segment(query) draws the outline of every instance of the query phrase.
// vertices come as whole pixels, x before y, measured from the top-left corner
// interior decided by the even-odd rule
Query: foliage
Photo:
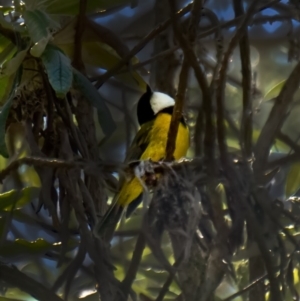
[[[298,197],[300,185],[298,131],[293,114],[298,115],[300,71],[295,40],[289,37],[288,70],[282,77],[263,89],[255,82],[256,74],[249,43],[251,26],[278,19],[293,19],[300,8],[292,1],[278,6],[273,0],[262,4],[255,0],[244,13],[243,1],[236,0],[231,4],[236,16],[234,20],[224,21],[208,6],[202,10],[202,1],[195,0],[182,10],[170,0],[171,18],[152,29],[149,35],[144,35],[132,50],[113,31],[96,21],[98,17],[107,16],[113,19],[121,8],[138,6],[138,1],[128,0],[74,1],[26,0],[0,7],[0,155],[2,192],[0,196],[0,257],[1,300],[100,300],[143,300],[211,300],[212,296],[225,300],[267,300],[294,300],[299,298],[298,231],[300,203]],[[174,131],[184,106],[192,140],[188,160],[177,162],[134,162],[127,165],[120,163],[120,137],[129,144],[137,128],[131,103],[123,91],[144,92],[147,84],[141,75],[149,63],[154,69],[152,81],[157,88],[177,85],[175,117],[172,126]],[[118,176],[135,172],[137,168],[145,168],[146,198],[150,207],[140,206],[130,218],[122,221],[112,240],[108,241],[93,231],[118,187]],[[154,49],[162,51],[141,64],[136,56],[154,38]],[[238,62],[239,81],[232,72],[230,61],[239,47]],[[202,46],[206,38],[217,42],[209,57]],[[279,15],[266,18],[260,13],[272,5]],[[168,157],[172,158],[175,135],[169,135]],[[156,6],[154,14],[163,15],[166,7]],[[139,31],[133,20],[132,35]],[[179,18],[191,10],[190,17]],[[120,111],[126,122],[120,123]],[[183,63],[177,58],[183,53]],[[122,96],[114,96],[122,90]],[[231,32],[227,29],[237,25]]]

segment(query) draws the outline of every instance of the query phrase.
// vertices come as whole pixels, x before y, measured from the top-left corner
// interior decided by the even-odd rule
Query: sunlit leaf
[[[24,12],[24,16],[23,16],[30,36],[33,42],[36,43],[43,39],[44,38],[48,37],[50,27],[58,28],[60,26],[52,20],[51,20],[47,14],[40,10],[36,9],[37,10],[27,10]]]
[[[29,241],[22,239],[17,239],[14,241],[6,241],[4,245],[3,243],[0,247],[0,256],[3,256],[7,258],[13,258],[17,256],[36,255],[43,254],[48,251],[51,250],[59,250],[60,246],[60,244],[52,244],[43,239],[38,239],[34,241]]]
[[[105,103],[105,102],[97,90],[85,76],[73,68],[74,76],[74,84],[77,89],[81,91],[84,96],[98,111],[98,117],[100,125],[104,133],[108,136],[112,134],[116,127],[115,123],[112,117],[110,112]]]
[[[4,63],[1,68],[0,73],[0,78],[6,76],[8,76],[14,74],[18,69],[24,60],[27,54],[28,49],[23,49],[25,50],[20,51],[14,55],[14,57]]]
[[[17,288],[11,288],[9,287],[5,293],[5,296],[8,298],[7,301],[11,300],[15,301],[13,300],[33,301],[36,301],[36,299],[31,296],[23,291]],[[0,300],[1,301],[1,298]]]
[[[0,53],[2,53],[7,46],[12,43],[11,41],[2,35],[0,35]]]
[[[0,295],[0,301],[21,301],[25,299],[18,299],[12,298],[14,299],[10,298],[2,297]]]
[[[273,87],[265,94],[264,99],[266,100],[270,100],[278,96],[280,92],[286,81],[287,80],[284,80],[280,82]]]
[[[240,143],[234,132],[229,128],[228,128],[227,132],[228,134],[227,138],[228,137],[226,141],[229,148],[233,150],[240,150]],[[275,139],[275,142],[272,147],[272,151],[286,153],[290,151],[290,147],[283,142],[278,139]],[[252,141],[254,145],[257,141],[259,137],[261,131],[257,129],[254,129],[252,135]]]
[[[3,105],[3,102],[6,101],[9,94],[11,90],[14,79],[15,76],[13,75],[9,76],[8,76],[0,78],[0,105]],[[0,123],[1,121],[1,117],[0,118]],[[0,115],[1,116],[1,112]]]
[[[299,162],[295,162],[291,167],[288,173],[286,181],[285,194],[288,197],[294,195],[300,187],[300,164]]]
[[[40,238],[34,241],[30,241],[23,239],[17,239],[12,241],[6,241],[0,248],[0,256],[3,256],[7,258],[14,259],[20,256],[23,257],[27,255],[34,256],[42,255],[49,251],[54,251],[59,252],[61,248],[61,242],[51,243],[44,239]],[[74,250],[74,248],[78,246],[78,242],[73,239],[68,241],[68,251]]]
[[[97,293],[93,293],[89,294],[85,296],[80,298],[80,300],[85,301],[98,301],[99,299],[99,294]]]
[[[46,49],[41,57],[47,72],[48,78],[51,85],[55,91],[58,97],[64,97],[71,87],[73,76],[70,59],[64,55],[61,51],[54,46],[50,45],[47,45]]]
[[[0,194],[0,211],[6,210],[4,211],[6,211],[10,210],[14,205],[16,209],[21,208],[32,201],[38,197],[40,190],[40,188],[36,187],[26,187],[21,190],[20,195],[17,190],[13,190]]]
[[[0,6],[0,12],[4,14],[6,14],[14,10],[14,7],[12,6]]]
[[[3,63],[8,60],[12,57],[16,50],[16,46],[12,43],[7,43],[9,44],[4,43],[6,44],[2,51],[1,50],[0,57],[0,61],[1,67]]]
[[[48,43],[52,37],[51,33],[50,35],[49,33],[48,36],[44,37],[39,41],[32,46],[30,50],[30,54],[35,57],[40,57],[44,51]]]

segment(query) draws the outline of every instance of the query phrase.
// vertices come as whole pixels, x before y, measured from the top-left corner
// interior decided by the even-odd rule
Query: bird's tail
[[[96,225],[94,229],[94,233],[96,237],[100,237],[106,240],[106,241],[110,241],[112,237],[118,223],[122,215],[124,208],[120,205],[115,202],[113,202],[110,206],[105,214],[101,219]]]

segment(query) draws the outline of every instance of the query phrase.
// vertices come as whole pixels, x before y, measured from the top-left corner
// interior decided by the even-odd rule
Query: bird
[[[126,155],[125,164],[137,160],[149,160],[156,162],[164,160],[166,153],[166,146],[168,138],[168,134],[175,102],[174,98],[162,92],[153,91],[147,84],[147,90],[139,99],[137,107],[137,119],[140,127],[129,148]],[[120,219],[125,208],[127,208],[126,213],[126,219],[135,210],[142,201],[143,193],[143,186],[138,177],[134,176],[129,179],[123,179],[119,190],[116,194],[110,206],[95,228],[95,232],[96,236],[100,236],[108,228],[110,228],[108,237],[111,237]],[[186,156],[190,142],[189,130],[183,115],[179,124],[173,156],[174,160],[178,160]]]

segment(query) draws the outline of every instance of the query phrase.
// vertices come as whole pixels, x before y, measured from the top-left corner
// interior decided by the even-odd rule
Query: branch
[[[199,34],[198,38],[200,39],[208,36],[215,33],[217,31],[221,29],[225,29],[229,28],[234,27],[241,22],[245,15],[241,15],[241,16],[226,22],[220,25],[220,28],[219,26],[215,26],[200,34]],[[263,5],[257,9],[256,9],[255,13],[257,13],[269,8],[274,5],[280,2],[282,0],[274,0],[269,3],[264,5]],[[252,24],[256,21],[254,21],[250,24]]]
[[[97,78],[97,83],[96,81],[95,87],[98,89],[109,79],[115,74],[124,66],[154,38],[163,31],[171,24],[171,20],[168,20],[163,23],[159,25],[147,35],[122,59],[113,67],[104,73],[104,74]],[[176,13],[176,18],[178,18],[184,15],[190,11],[192,4],[187,5],[187,6]]]
[[[272,145],[277,133],[280,129],[283,123],[287,116],[287,113],[289,106],[293,99],[294,94],[298,88],[300,83],[300,79],[299,75],[300,71],[300,61],[298,63],[286,81],[284,85],[276,99],[276,101],[263,128],[262,129],[254,150],[255,158],[253,167],[255,172],[259,178],[265,168],[270,149]]]
[[[228,160],[227,156],[226,133],[224,122],[224,102],[226,81],[227,71],[230,57],[233,51],[240,39],[243,35],[247,29],[248,24],[253,15],[256,11],[256,7],[259,0],[254,0],[248,9],[247,14],[243,17],[242,21],[235,34],[231,40],[228,47],[227,51],[224,55],[219,75],[219,82],[217,88],[216,96],[217,108],[217,134],[220,153],[221,158],[223,162],[226,166]]]
[[[300,146],[287,135],[283,133],[281,131],[277,133],[276,138],[283,142],[290,147],[291,147],[291,149],[295,152],[300,154]]]
[[[99,174],[100,169],[104,168],[103,172],[107,168],[107,172],[112,172],[118,170],[117,164],[108,164],[102,165],[98,164],[95,167],[95,162],[89,162],[91,163],[86,162],[74,161],[66,161],[57,159],[32,157],[26,157],[14,161],[10,163],[7,167],[0,172],[0,182],[2,182],[10,173],[18,168],[23,165],[31,165],[37,167],[48,167],[56,169],[58,168],[69,169],[83,169],[86,173],[91,174]]]
[[[113,67],[100,76],[94,77],[96,78],[91,78],[92,81],[97,80],[95,87],[98,89],[109,79],[119,71],[123,67],[139,52],[152,40],[159,34],[167,28],[171,24],[171,20],[167,20],[167,21],[159,25],[141,40],[132,50]],[[220,27],[216,26],[198,35],[199,39],[206,37],[212,34],[221,29],[234,27],[240,22],[243,16],[239,17],[224,23]],[[177,12],[176,17],[178,18],[184,15],[190,11],[192,4],[188,4],[186,7]],[[281,0],[275,0],[270,3],[259,8],[256,12],[259,12],[264,10],[279,2]]]
[[[222,300],[225,301],[230,301],[252,289],[258,284],[264,281],[267,277],[267,275],[265,275],[255,280],[251,283],[236,293],[235,293],[228,297]]]
[[[165,296],[169,289],[170,285],[171,285],[174,278],[174,274],[170,273],[158,295],[155,301],[163,301]],[[179,268],[182,263],[184,259],[184,252],[182,252],[182,255],[178,257],[173,265],[174,268]]]
[[[174,109],[168,134],[168,138],[166,148],[166,160],[171,162],[175,148],[178,129],[182,115],[188,79],[190,63],[185,52],[184,60],[183,62],[179,79],[179,83]],[[202,4],[202,0],[198,1],[194,1],[193,6],[191,11],[191,15],[188,34],[189,41],[186,41],[192,45],[193,45],[195,41],[197,33],[197,28],[200,21]],[[176,12],[175,5],[173,0],[169,1],[171,10],[171,19],[173,27],[174,32],[179,42],[182,48],[184,37],[176,18]]]
[[[179,125],[183,115],[182,114],[184,104],[186,88],[187,88],[188,75],[189,71],[189,66],[188,59],[184,58],[179,79],[179,84],[178,89],[175,100],[175,104],[168,133],[168,138],[166,146],[166,161],[172,161],[173,159],[173,154],[175,150],[176,141],[178,130]]]
[[[127,300],[127,297],[130,291],[130,289],[135,278],[142,258],[142,255],[146,245],[146,242],[144,234],[141,231],[138,237],[135,248],[133,252],[132,259],[124,280],[122,282],[122,290],[125,296],[124,295],[124,300]]]
[[[82,60],[82,38],[85,26],[86,20],[86,14],[87,0],[80,0],[79,9],[79,13],[76,28],[74,46],[74,56],[73,61],[72,63],[74,67],[80,71],[80,72],[85,73],[85,68],[84,64]]]
[[[253,116],[252,107],[251,95],[252,81],[252,76],[250,56],[250,49],[248,31],[245,27],[245,31],[239,42],[240,54],[242,73],[243,100],[243,109],[241,127],[241,133],[242,149],[245,153],[246,159],[252,157],[252,114]],[[235,15],[239,16],[244,14],[243,4],[242,0],[234,0],[234,5]]]
[[[184,53],[184,56],[188,59],[189,63],[193,69],[198,83],[201,88],[203,97],[203,104],[205,115],[206,120],[205,137],[204,141],[205,149],[205,155],[209,163],[210,169],[211,170],[213,169],[214,155],[214,127],[212,117],[213,112],[211,94],[210,92],[206,75],[199,65],[198,60],[190,44],[187,40],[181,33],[180,31],[177,31],[177,35],[176,37]],[[169,0],[170,6],[174,6],[173,1]]]
[[[0,265],[0,279],[13,286],[13,287],[17,287],[23,291],[31,295],[38,300],[42,301],[46,301],[50,300],[55,301],[62,301],[62,299],[44,286],[40,283],[23,273],[16,268],[11,266],[5,265],[2,262]]]

